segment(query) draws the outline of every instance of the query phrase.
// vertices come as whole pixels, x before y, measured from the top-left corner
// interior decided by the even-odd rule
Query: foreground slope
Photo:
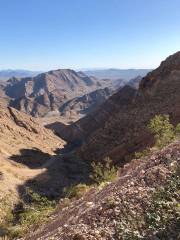
[[[60,136],[69,141],[74,142],[78,141],[82,143],[79,152],[83,159],[94,160],[98,160],[103,158],[106,156],[110,156],[115,161],[122,164],[127,160],[127,156],[139,150],[152,143],[152,138],[146,127],[150,119],[151,119],[157,114],[169,114],[172,122],[175,123],[180,122],[180,52],[177,53],[169,57],[155,70],[142,79],[139,90],[135,90],[129,86],[125,87],[111,97],[95,111],[82,119],[61,131]]]
[[[141,159],[137,159],[133,160],[118,171],[119,178],[115,182],[108,185],[101,190],[92,189],[79,200],[73,201],[69,206],[59,210],[57,210],[49,223],[33,232],[24,239],[31,239],[37,240],[47,239],[70,240],[74,239],[89,240],[124,239],[129,227],[133,227],[136,226],[142,234],[145,229],[143,223],[146,219],[142,216],[146,216],[147,210],[151,207],[152,201],[151,197],[154,190],[166,185],[167,181],[179,164],[180,156],[180,143],[178,141],[161,150],[153,153],[149,156]],[[164,239],[178,239],[178,233],[177,224],[172,218],[169,226],[168,224],[164,230],[166,233],[149,230],[144,232],[144,239],[163,239],[156,236],[159,234],[164,234]],[[121,237],[121,229],[124,225],[124,238]],[[137,219],[138,215],[139,217],[137,227],[132,219]],[[125,221],[130,221],[131,226]],[[127,238],[130,239],[140,239],[138,238]],[[178,185],[176,190],[178,190],[179,185]],[[173,192],[175,191],[175,184]]]

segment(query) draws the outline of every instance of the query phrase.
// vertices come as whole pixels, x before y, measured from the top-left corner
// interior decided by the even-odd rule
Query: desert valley
[[[180,0],[125,1],[115,0],[29,0],[0,0],[0,55],[0,203],[0,240],[180,240],[180,45],[179,27],[180,23]]]

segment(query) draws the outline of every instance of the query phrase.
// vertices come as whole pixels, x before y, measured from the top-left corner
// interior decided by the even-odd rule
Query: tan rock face
[[[93,160],[99,160],[106,156],[109,156],[119,163],[126,161],[125,156],[129,155],[134,152],[140,150],[145,146],[152,143],[152,138],[146,127],[150,119],[151,119],[157,114],[169,114],[172,122],[176,124],[176,123],[180,122],[180,51],[170,57],[160,65],[160,67],[148,74],[141,82],[139,91],[134,90],[129,87],[125,87],[109,99],[95,111],[91,114],[80,120],[62,132],[62,137],[67,140],[72,141],[81,141],[82,143],[79,153],[84,159]]]
[[[0,151],[2,155],[8,156],[19,153],[23,149],[31,149],[35,148],[47,153],[52,154],[55,149],[63,147],[64,141],[54,135],[50,130],[46,129],[36,121],[33,117],[29,117],[29,116],[10,107],[6,108],[1,105],[0,114]]]

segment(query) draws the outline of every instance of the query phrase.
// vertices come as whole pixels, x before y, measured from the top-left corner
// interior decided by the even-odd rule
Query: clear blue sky
[[[9,68],[17,69],[46,70],[60,68],[83,68],[106,67],[131,68],[152,68],[157,66],[164,58],[180,49],[180,0],[0,0],[0,69],[5,69]]]

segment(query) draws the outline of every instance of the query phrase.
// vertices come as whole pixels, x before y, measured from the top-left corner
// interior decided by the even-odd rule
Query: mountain
[[[96,90],[102,88],[106,87],[107,83],[104,81],[102,85],[95,77],[89,77],[81,72],[76,72],[72,70],[68,69],[62,69],[54,71],[50,71],[46,73],[42,73],[34,77],[18,78],[13,77],[8,80],[4,86],[1,86],[1,90],[10,100],[10,106],[27,113],[33,116],[44,116],[50,112],[58,112],[60,107],[66,102],[72,99],[83,95]]]
[[[105,78],[99,80],[95,77],[88,77],[84,72],[78,72],[68,69],[60,69],[57,70],[46,72],[33,77],[28,77],[22,78],[12,77],[7,81],[1,82],[0,87],[0,98],[7,103],[8,106],[12,107],[31,115],[35,117],[42,117],[44,118],[43,122],[48,123],[55,122],[56,120],[66,123],[76,121],[92,111],[100,104],[101,104],[114,92],[128,84],[128,81],[120,78],[118,79],[109,79]]]
[[[8,69],[10,70],[0,70],[0,80],[7,80],[12,77],[22,78],[23,77],[28,77],[35,76],[40,73],[39,71],[35,71],[23,70],[14,70]]]
[[[113,92],[112,90],[108,88],[103,88],[105,89],[98,89],[96,90],[79,97],[74,98],[70,100],[61,106],[59,110],[60,111],[62,116],[65,116],[71,114],[77,114],[79,117],[80,118],[93,111],[93,109],[94,109],[101,104],[111,96]]]
[[[82,158],[92,161],[97,161],[104,158],[105,156],[109,156],[116,162],[123,165],[128,159],[128,157],[136,151],[142,150],[146,146],[152,144],[152,138],[146,127],[150,120],[157,114],[166,114],[170,115],[170,119],[174,123],[180,122],[180,52],[178,52],[169,57],[155,70],[151,72],[141,80],[139,90],[134,89],[129,86],[126,86],[117,92],[93,112],[61,131],[60,136],[70,142],[74,143],[78,142],[82,144],[78,152]]]
[[[87,70],[83,71],[89,76],[94,76],[100,79],[106,78],[109,79],[123,79],[127,81],[128,81],[133,78],[138,77],[136,76],[141,75],[143,78],[149,71],[150,73],[151,69],[115,69],[111,68],[113,69],[109,69],[91,70]]]

